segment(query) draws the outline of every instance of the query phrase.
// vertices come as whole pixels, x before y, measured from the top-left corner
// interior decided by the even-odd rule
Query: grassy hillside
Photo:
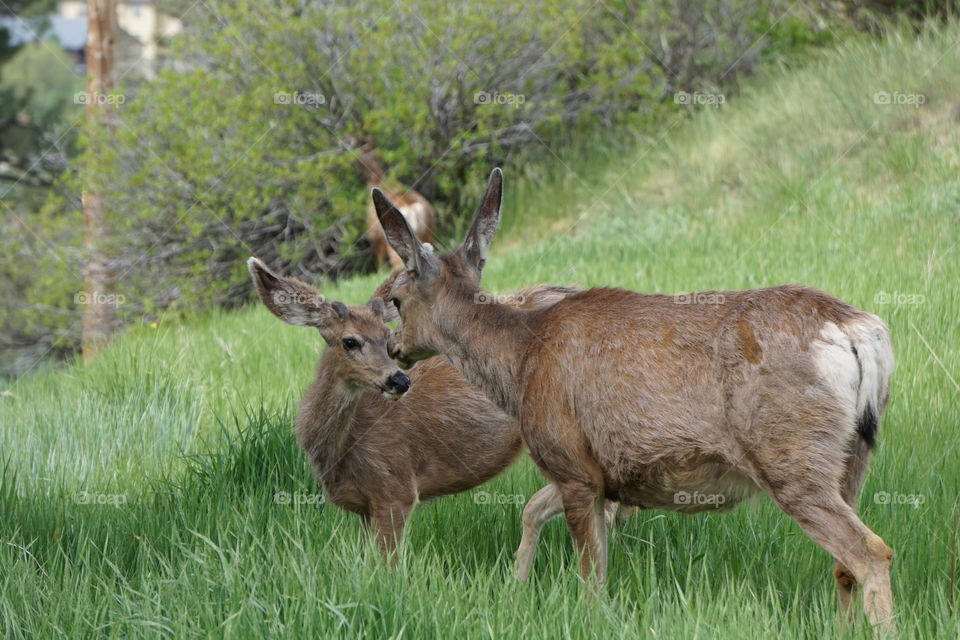
[[[477,491],[423,506],[415,514],[398,568],[386,568],[352,516],[310,505],[277,504],[275,493],[310,494],[317,492],[289,432],[296,400],[309,380],[321,345],[316,333],[284,325],[258,307],[242,313],[218,314],[184,325],[134,329],[90,367],[41,372],[0,392],[0,634],[4,637],[276,636],[507,637],[796,638],[837,637],[832,561],[764,497],[725,516],[640,512],[613,536],[609,584],[605,596],[591,603],[582,599],[567,533],[559,520],[548,525],[530,584],[517,584],[509,574],[522,508],[512,500],[480,501]],[[554,158],[550,187],[507,180],[506,234],[498,240],[484,278],[490,290],[506,291],[536,282],[616,285],[651,292],[744,288],[794,281],[816,286],[883,317],[892,328],[898,363],[890,404],[861,500],[861,517],[896,550],[893,581],[903,638],[960,637],[958,545],[960,350],[960,123],[959,26],[917,37],[893,34],[883,42],[851,42],[797,70],[760,77],[725,107],[639,138],[633,151]],[[528,460],[481,491],[528,496],[544,483]],[[366,299],[377,278],[344,282],[324,293],[353,303]]]

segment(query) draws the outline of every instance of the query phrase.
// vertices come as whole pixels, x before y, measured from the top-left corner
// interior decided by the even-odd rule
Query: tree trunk
[[[88,153],[82,197],[84,214],[87,261],[84,271],[84,291],[81,301],[86,304],[82,334],[83,359],[86,364],[117,329],[116,269],[108,258],[109,227],[106,220],[106,203],[95,182],[96,153]],[[106,97],[114,88],[115,45],[117,34],[116,0],[88,0],[87,87],[85,114],[89,135],[93,137],[107,136],[112,138],[116,125],[116,106]]]

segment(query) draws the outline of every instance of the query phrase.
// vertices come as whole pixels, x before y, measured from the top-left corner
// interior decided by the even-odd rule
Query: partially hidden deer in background
[[[518,309],[497,303],[478,305],[481,274],[501,216],[502,176],[496,169],[464,242],[455,252],[438,256],[420,242],[382,192],[372,194],[387,238],[404,261],[406,273],[393,284],[390,301],[400,309],[401,322],[391,342],[391,352],[403,366],[441,352],[508,414],[520,420],[521,434],[535,462],[560,491],[567,524],[581,558],[581,575],[606,579],[605,498],[636,506],[689,512],[730,508],[762,489],[837,561],[835,575],[841,611],[850,616],[852,596],[859,590],[870,622],[892,630],[893,605],[889,574],[893,551],[855,515],[857,496],[877,435],[894,363],[889,331],[880,319],[815,289],[791,285],[743,291],[707,292],[688,298],[601,287],[575,293],[544,309]]]
[[[435,229],[435,212],[430,202],[419,193],[387,178],[386,173],[375,146],[368,141],[362,144],[359,151],[358,169],[368,188],[378,188],[389,195],[421,242],[432,242]],[[402,261],[386,240],[372,202],[367,209],[367,237],[376,257],[378,269],[388,261],[391,269],[402,266]]]
[[[296,435],[329,502],[359,515],[373,531],[384,554],[389,555],[401,537],[407,519],[417,502],[469,490],[494,477],[516,460],[522,448],[518,424],[490,402],[482,392],[468,383],[454,366],[439,357],[420,363],[406,376],[386,354],[390,328],[383,322],[395,316],[395,308],[384,309],[382,299],[375,294],[368,305],[360,307],[326,301],[311,285],[272,273],[259,259],[250,258],[248,266],[261,301],[275,315],[290,324],[317,328],[328,345],[317,367],[317,377],[304,395],[296,422]],[[531,497],[524,510],[524,534],[517,556],[517,574],[525,579],[532,562],[538,535],[545,521],[563,511],[558,490],[550,484]],[[576,290],[542,285],[514,294],[515,304],[532,308],[549,305]],[[607,506],[610,517],[615,505]]]

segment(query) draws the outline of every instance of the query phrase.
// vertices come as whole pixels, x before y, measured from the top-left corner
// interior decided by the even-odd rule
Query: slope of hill
[[[398,568],[386,568],[352,516],[276,499],[278,492],[305,496],[317,493],[289,431],[296,400],[312,374],[321,338],[310,331],[285,326],[259,307],[240,313],[218,313],[183,326],[141,327],[124,336],[91,367],[40,372],[0,392],[0,583],[3,636],[258,636],[521,637],[755,637],[773,632],[782,638],[837,637],[831,560],[765,498],[725,516],[641,512],[612,536],[608,595],[588,603],[581,596],[568,537],[560,522],[547,526],[531,584],[515,584],[510,575],[510,554],[519,538],[520,502],[544,482],[527,461],[486,487],[423,507],[415,514]],[[794,281],[815,286],[883,317],[892,329],[898,362],[891,402],[861,500],[862,518],[896,550],[893,580],[903,638],[960,637],[958,545],[960,346],[960,55],[960,28],[956,24],[916,36],[895,32],[882,41],[850,42],[796,70],[768,72],[722,108],[670,123],[602,172],[572,164],[550,194],[509,182],[505,216],[549,221],[550,232],[532,238],[517,225],[496,246],[484,278],[491,291],[506,291],[536,282],[612,285],[659,293],[744,288]],[[351,302],[365,300],[377,282],[369,276],[343,283],[323,293]]]

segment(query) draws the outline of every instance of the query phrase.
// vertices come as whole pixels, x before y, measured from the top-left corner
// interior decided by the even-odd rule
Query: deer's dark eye
[[[353,350],[357,349],[361,346],[360,342],[356,339],[352,337],[347,337],[342,340],[343,347],[348,350]]]
[[[401,305],[401,301],[395,297],[391,298],[391,300],[392,305],[393,304],[397,311],[400,311]]]

